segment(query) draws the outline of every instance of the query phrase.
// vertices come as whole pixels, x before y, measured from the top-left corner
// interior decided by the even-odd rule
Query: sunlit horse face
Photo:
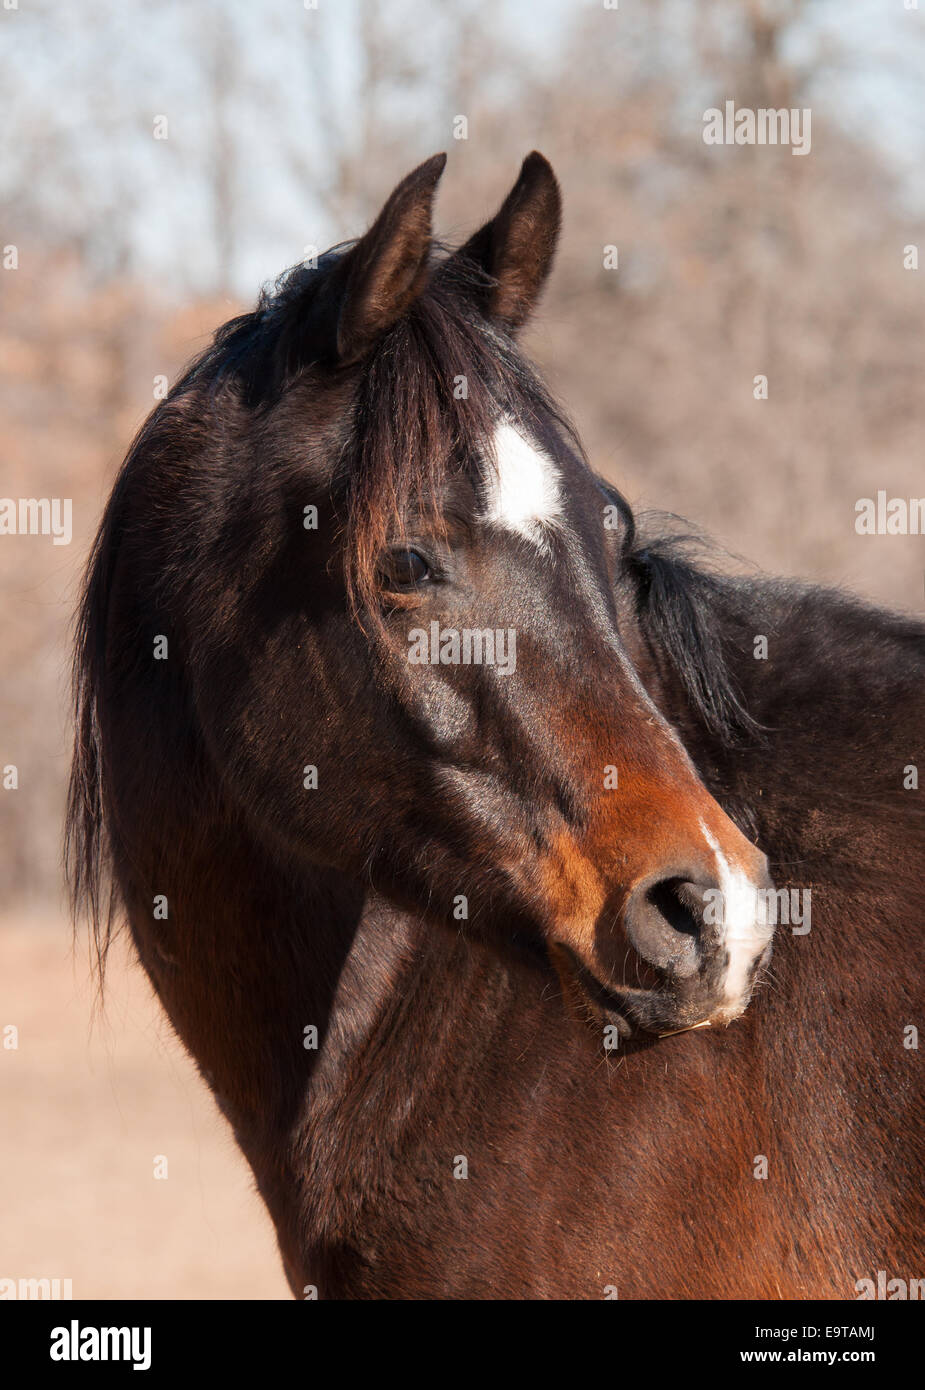
[[[616,613],[612,595],[621,550],[609,503],[513,341],[547,276],[560,222],[558,186],[546,161],[532,154],[497,216],[451,256],[435,256],[430,234],[431,204],[444,157],[429,160],[400,184],[363,240],[296,271],[256,315],[233,323],[173,399],[200,451],[179,487],[172,542],[182,614],[176,625],[191,668],[198,719],[229,794],[259,835],[292,858],[336,867],[426,917],[438,929],[488,934],[501,950],[522,946],[549,951],[571,996],[607,1018],[658,1030],[735,1017],[744,1008],[771,933],[755,923],[754,894],[766,884],[766,863],[704,789],[677,738],[653,705],[633,668],[631,618]]]

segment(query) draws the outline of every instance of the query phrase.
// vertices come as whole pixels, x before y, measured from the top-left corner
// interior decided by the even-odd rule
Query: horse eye
[[[395,550],[389,554],[381,568],[381,578],[386,587],[393,590],[412,589],[424,582],[431,573],[428,563],[415,549]]]

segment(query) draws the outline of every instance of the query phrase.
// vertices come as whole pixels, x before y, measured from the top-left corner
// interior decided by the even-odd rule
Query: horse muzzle
[[[770,958],[773,930],[767,919],[772,887],[763,855],[758,855],[749,873],[726,877],[725,881],[682,872],[637,885],[627,899],[622,912],[622,933],[613,915],[599,920],[593,956],[570,951],[576,981],[595,1011],[626,1034],[636,1028],[660,1034],[706,1025],[728,1024],[746,1010],[757,979]],[[623,956],[620,982],[614,956]]]

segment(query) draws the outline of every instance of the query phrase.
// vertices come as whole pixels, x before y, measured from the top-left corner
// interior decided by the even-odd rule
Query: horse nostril
[[[625,928],[630,941],[642,958],[652,965],[680,977],[695,973],[703,962],[704,952],[712,951],[713,935],[709,930],[705,895],[711,885],[708,881],[696,881],[695,875],[683,870],[640,887],[632,894],[625,910]]]
[[[646,896],[648,901],[675,932],[699,938],[703,923],[703,889],[684,879],[675,877],[659,881],[647,890]]]

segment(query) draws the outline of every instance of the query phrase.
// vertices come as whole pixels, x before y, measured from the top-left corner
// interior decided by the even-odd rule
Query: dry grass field
[[[0,1164],[4,1193],[0,1234],[0,1278],[71,1279],[74,1298],[129,1299],[271,1299],[291,1297],[278,1257],[273,1229],[228,1127],[164,1019],[140,970],[129,966],[124,945],[113,950],[104,1006],[100,1011],[83,942],[74,950],[68,925],[51,917],[0,921],[0,1032],[12,1021],[18,1029],[18,1049],[0,1049]],[[155,1157],[166,1156],[168,1177],[154,1178]]]

